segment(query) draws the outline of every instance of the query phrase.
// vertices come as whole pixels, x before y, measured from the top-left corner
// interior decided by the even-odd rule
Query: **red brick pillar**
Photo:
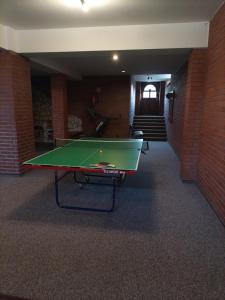
[[[67,85],[67,81],[66,76],[58,74],[60,75],[56,75],[52,76],[51,81],[51,87],[52,109],[53,131],[53,133],[54,138],[68,138],[68,106]]]
[[[35,148],[33,124],[32,101],[31,87],[30,70],[30,66],[28,61],[19,55],[12,53],[2,51],[4,52],[0,52],[0,174],[19,174],[23,173],[25,169],[22,166],[22,162],[34,156],[35,154]]]
[[[204,93],[205,76],[206,68],[206,61],[207,49],[197,49],[192,51],[188,63],[188,68],[186,86],[185,104],[184,113],[183,130],[181,147],[181,176],[183,180],[196,181],[197,177],[197,169],[199,149],[200,139],[200,132],[201,116],[203,107]]]
[[[210,23],[208,50],[208,63],[206,75],[206,81],[204,99],[204,107],[201,128],[201,140],[198,171],[198,184],[202,192],[213,207],[225,226],[225,4],[223,4]]]

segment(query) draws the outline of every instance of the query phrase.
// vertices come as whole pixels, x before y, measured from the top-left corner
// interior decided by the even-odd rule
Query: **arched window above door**
[[[157,92],[156,88],[153,84],[149,84],[145,86],[143,93],[143,98],[153,98],[153,99],[157,98]]]

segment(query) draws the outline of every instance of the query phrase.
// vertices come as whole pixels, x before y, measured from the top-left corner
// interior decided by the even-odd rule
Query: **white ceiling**
[[[119,56],[119,60],[115,63],[112,59],[113,52],[109,51],[100,51],[96,52],[92,51],[88,52],[58,53],[50,53],[46,54],[40,53],[27,55],[29,58],[42,65],[44,62],[48,61],[49,65],[53,64],[58,66],[62,66],[71,74],[77,75],[78,77],[89,76],[120,75],[122,74],[127,75],[150,74],[170,74],[176,72],[186,61],[190,52],[190,49],[170,49],[166,50],[153,50],[121,51],[117,52]],[[34,75],[39,75],[43,71],[47,71],[36,65],[35,66],[36,71],[32,71]],[[126,71],[126,73],[121,73],[122,69]],[[49,73],[51,73],[51,69],[49,69]]]
[[[154,82],[163,81],[167,81],[171,79],[171,74],[145,74],[141,75],[136,75],[133,77],[135,81],[146,82]]]
[[[80,0],[0,0],[0,23],[18,30],[78,27],[78,28],[92,26],[110,26],[148,24],[198,22],[210,21],[220,6],[225,1],[221,0],[86,0],[90,6],[90,10],[86,13],[82,12]],[[83,76],[104,75],[120,75],[122,70],[126,70],[126,74],[132,75],[143,74],[168,74],[176,72],[185,62],[190,52],[190,49],[170,49],[166,50],[143,50],[119,51],[120,58],[117,64],[111,60],[112,51],[101,51],[53,53],[41,53],[23,54],[36,63],[32,64],[33,74],[38,74],[58,72],[66,74],[72,78],[82,78]],[[68,2],[74,3],[74,6],[68,6]]]
[[[224,1],[222,0],[86,0],[90,5],[90,9],[88,13],[84,13],[81,9],[80,0],[0,0],[0,24],[7,25],[16,29],[60,28],[71,27],[103,26],[118,25],[145,24],[171,23],[209,21],[215,13],[218,8]],[[75,4],[72,6],[67,4],[69,2]]]

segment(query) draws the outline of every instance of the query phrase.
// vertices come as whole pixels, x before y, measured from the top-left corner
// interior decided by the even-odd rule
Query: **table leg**
[[[108,209],[95,208],[87,207],[74,206],[70,205],[66,205],[60,204],[59,197],[59,181],[68,174],[69,173],[67,173],[60,177],[58,177],[58,173],[59,172],[55,171],[55,182],[54,180],[55,188],[55,198],[57,206],[61,208],[75,210],[84,210],[88,211],[105,212],[111,212],[114,210],[115,206],[115,202],[116,188],[118,180],[118,177],[112,177],[113,182],[112,187],[113,187],[112,196],[112,203],[110,208]],[[75,172],[73,174],[75,182],[80,183],[77,180]]]
[[[58,173],[56,169],[55,174],[55,181],[54,179],[55,187],[55,198],[57,206],[60,207],[59,199],[58,186]]]

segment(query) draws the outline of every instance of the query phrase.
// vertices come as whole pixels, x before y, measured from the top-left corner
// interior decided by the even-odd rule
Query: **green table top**
[[[135,171],[137,170],[143,141],[142,139],[108,139],[88,139],[66,140],[66,144],[53,150],[43,154],[23,163],[26,165],[35,166],[79,168],[93,169],[100,168],[99,164],[103,162],[109,164],[104,167],[104,169]]]

